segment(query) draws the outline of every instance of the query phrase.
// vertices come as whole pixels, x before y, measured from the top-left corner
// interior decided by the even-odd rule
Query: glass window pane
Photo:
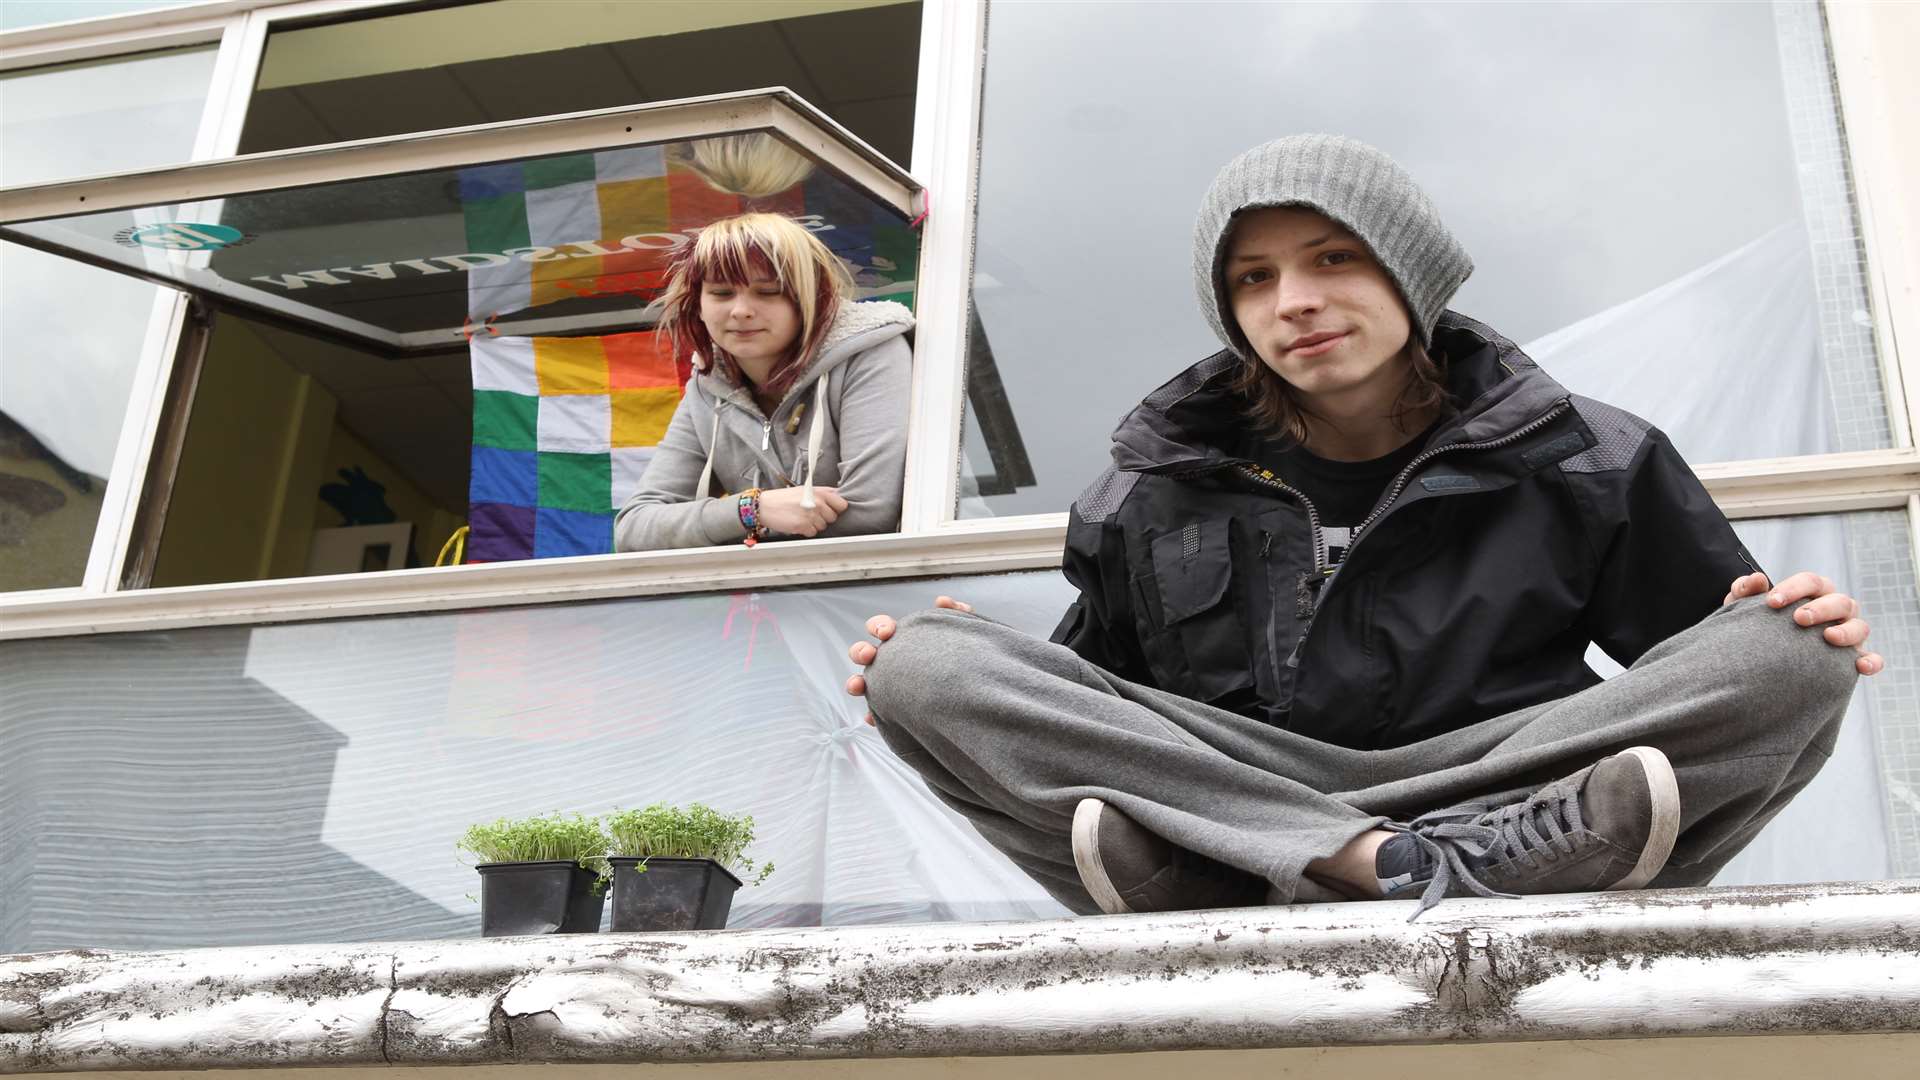
[[[612,552],[615,514],[638,490],[681,405],[692,367],[667,349],[654,324],[670,258],[712,221],[755,210],[790,217],[850,272],[853,299],[912,302],[920,245],[906,211],[913,193],[902,174],[877,173],[871,190],[836,170],[832,158],[766,131],[646,141],[646,123],[636,118],[609,148],[24,222],[3,231],[171,281],[212,297],[216,311],[149,583],[168,586],[430,565],[454,529],[471,525],[467,558],[487,562]],[[875,474],[900,458],[870,441],[843,451],[818,428],[818,459],[800,421],[822,383],[842,392],[820,415],[903,447],[909,350],[902,339],[866,364],[841,367],[832,342],[819,346],[828,375],[797,381],[768,413],[779,434],[754,410],[728,415],[719,435],[714,492],[785,487],[817,462],[822,487],[843,485],[868,516],[838,520],[839,535],[894,530],[898,509]],[[861,356],[882,345],[878,321],[863,338],[851,319],[844,337]],[[701,469],[695,464],[665,488],[689,501]],[[329,341],[277,325],[288,319],[325,333]],[[900,339],[909,312],[887,309]],[[716,437],[704,424],[696,436],[704,448]]]
[[[456,858],[454,844],[467,825],[509,815],[699,801],[756,817],[759,836],[751,851],[778,868],[764,884],[736,896],[734,927],[1042,917],[1063,914],[1050,898],[927,793],[917,776],[888,750],[843,689],[848,638],[877,610],[905,611],[952,590],[1028,631],[1047,633],[1070,599],[1057,573],[480,611],[427,616],[0,643],[0,684],[26,690],[0,695],[0,785],[9,808],[0,828],[0,953],[85,945],[130,948],[467,936],[478,934],[477,876]],[[100,864],[76,850],[112,858],[116,887],[99,889]]]
[[[1890,443],[1819,6],[1788,4],[1134,4],[1112,19],[1086,20],[1073,4],[997,4],[990,13],[983,105],[975,302],[991,367],[971,370],[967,390],[975,420],[965,436],[962,516],[1059,511],[1106,466],[1112,424],[1155,386],[1219,347],[1196,310],[1189,243],[1196,208],[1216,169],[1242,150],[1288,132],[1332,131],[1365,139],[1402,161],[1432,196],[1478,266],[1453,306],[1520,342],[1568,387],[1641,414],[1667,430],[1691,461],[1729,460],[1881,447]],[[1140,79],[1141,70],[1207,73],[1199,80]]]
[[[80,584],[157,289],[149,285],[10,243],[0,243],[0,485],[0,591]],[[195,48],[0,75],[0,187],[162,165],[190,158],[212,69],[214,49]]]
[[[0,235],[18,234],[264,312],[292,318],[374,347],[403,352],[461,344],[472,322],[492,322],[497,333],[563,332],[635,323],[640,306],[658,292],[667,258],[687,245],[690,232],[718,218],[754,210],[791,215],[849,263],[863,297],[908,297],[918,258],[918,236],[908,225],[909,187],[897,182],[886,192],[867,191],[776,136],[755,132],[511,160],[232,196],[224,199],[71,215],[10,225]]]
[[[1887,659],[1886,671],[1859,682],[1832,756],[1817,776],[1717,878],[1719,884],[1788,883],[1920,876],[1920,806],[1907,793],[1920,790],[1920,591],[1916,584],[1908,515],[1898,511],[1871,512],[1737,521],[1734,528],[1757,561],[1777,581],[1803,569],[1826,574],[1858,600],[1872,629],[1870,644]],[[1589,663],[1606,676],[1621,669],[1596,649],[1589,653]]]
[[[1047,635],[1073,596],[1060,574],[1035,573],[365,619],[0,643],[0,684],[26,689],[0,697],[0,786],[11,808],[0,829],[0,953],[82,946],[130,948],[463,936],[478,933],[475,874],[455,861],[453,845],[467,825],[504,816],[700,800],[757,818],[756,857],[778,867],[766,883],[736,897],[734,927],[1054,917],[1063,909],[927,790],[862,721],[863,705],[843,693],[847,642],[870,614],[913,610],[944,591],[1024,633]],[[1920,875],[1920,815],[1902,794],[1920,780],[1920,614],[1905,514],[1888,511],[1741,524],[1742,535],[1769,567],[1836,570],[1864,602],[1889,670],[1862,683],[1834,756],[1821,774],[1720,877],[1723,884]],[[97,866],[72,851],[112,852],[119,887],[99,890]]]
[[[719,4],[673,0],[634,4],[558,4],[544,0],[496,0],[272,33],[240,146],[245,153],[775,86],[791,88],[895,161],[905,163],[911,149],[921,4],[896,0],[791,0]]]
[[[7,0],[0,8],[0,31],[13,30],[56,23],[126,14],[158,8],[179,6],[180,0]]]

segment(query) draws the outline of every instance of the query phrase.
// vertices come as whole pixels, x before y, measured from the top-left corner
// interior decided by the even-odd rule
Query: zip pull
[[[1273,535],[1270,531],[1262,531],[1263,542],[1260,552],[1260,558],[1264,560],[1268,557],[1272,543]]]
[[[1296,583],[1296,619],[1309,620],[1314,616],[1316,598],[1314,587],[1317,583],[1312,575],[1303,573],[1298,576]]]
[[[760,448],[763,452],[770,448],[770,436],[773,422],[769,419],[763,422],[763,436]]]
[[[1300,665],[1300,657],[1307,639],[1307,635],[1311,628],[1310,623],[1297,640],[1295,645],[1285,662],[1285,666],[1290,669],[1298,669]]]

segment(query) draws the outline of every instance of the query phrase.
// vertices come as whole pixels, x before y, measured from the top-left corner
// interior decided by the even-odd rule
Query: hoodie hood
[[[1113,433],[1112,458],[1121,471],[1169,475],[1207,471],[1245,462],[1239,450],[1250,428],[1250,402],[1230,386],[1243,361],[1230,351],[1223,351],[1195,364],[1156,390],[1122,420]],[[1565,400],[1569,393],[1511,341],[1473,319],[1448,311],[1439,316],[1434,333],[1434,348],[1445,355],[1449,391],[1462,410],[1436,430],[1429,445],[1496,439],[1535,420]]]

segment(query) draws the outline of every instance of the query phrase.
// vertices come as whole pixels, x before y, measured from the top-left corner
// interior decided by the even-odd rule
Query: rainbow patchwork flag
[[[709,222],[753,209],[794,216],[849,265],[861,298],[884,296],[912,304],[919,239],[900,213],[827,170],[817,168],[785,190],[751,197],[722,190],[688,163],[691,142],[584,153],[473,167],[459,172],[459,191],[469,253],[497,261],[468,270],[469,317],[476,323],[561,302],[591,299],[635,314],[662,289],[669,255]],[[477,332],[469,338],[475,395],[467,561],[480,562],[611,552],[613,514],[633,492],[691,374],[650,331],[580,338],[509,337]]]
[[[497,265],[471,267],[467,280],[470,317],[477,322],[574,298],[618,296],[649,302],[663,285],[667,259],[693,232],[717,219],[749,211],[777,212],[802,221],[834,253],[847,261],[863,298],[887,297],[911,304],[919,237],[897,211],[822,168],[785,190],[752,198],[717,189],[681,159],[686,143],[577,154],[467,168],[459,172],[459,190],[469,252],[506,257]]]
[[[486,562],[608,553],[613,550],[613,515],[635,489],[683,394],[691,369],[676,363],[664,340],[652,331],[591,337],[565,338],[475,336],[471,344],[474,402],[467,562]]]

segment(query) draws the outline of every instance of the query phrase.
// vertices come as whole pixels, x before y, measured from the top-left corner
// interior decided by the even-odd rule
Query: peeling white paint
[[[1447,903],[1409,926],[1410,903],[1324,905],[1054,921],[639,935],[595,935],[132,953],[84,951],[0,958],[0,1072],[575,1062],[713,1062],[757,1059],[1001,1055],[1491,1040],[1555,1040],[1713,1034],[1920,1032],[1920,882],[1677,891]]]

